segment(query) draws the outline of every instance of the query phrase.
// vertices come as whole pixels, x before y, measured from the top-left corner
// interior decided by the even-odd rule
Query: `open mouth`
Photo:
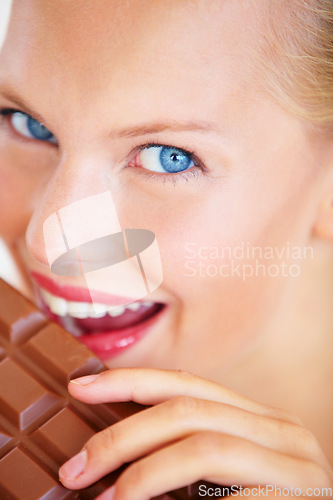
[[[111,307],[106,304],[97,304],[98,313],[94,312],[97,305],[90,302],[69,300],[50,291],[38,284],[36,290],[38,306],[50,319],[64,327],[70,333],[76,337],[103,360],[112,358],[140,340],[157,320],[165,306],[165,304],[144,300],[137,301],[123,306]]]

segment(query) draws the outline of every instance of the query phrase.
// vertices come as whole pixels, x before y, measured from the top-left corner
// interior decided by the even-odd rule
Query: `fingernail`
[[[82,474],[86,466],[87,460],[87,452],[84,448],[83,450],[73,457],[62,466],[59,471],[59,477],[67,480],[67,479],[71,480],[75,479]]]
[[[95,375],[91,375],[78,378],[70,381],[70,383],[83,386],[90,384],[96,381],[99,376],[99,374],[93,374]]]

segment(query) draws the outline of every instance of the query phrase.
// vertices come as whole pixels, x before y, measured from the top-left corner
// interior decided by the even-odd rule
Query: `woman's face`
[[[152,317],[149,328],[139,323],[140,334],[130,348],[116,350],[107,362],[109,366],[148,366],[185,369],[214,378],[248,352],[265,330],[294,269],[280,267],[277,277],[266,276],[272,264],[282,265],[274,249],[306,244],[317,185],[317,155],[301,124],[261,91],[258,85],[257,58],[261,37],[256,20],[262,16],[260,0],[244,4],[232,1],[148,0],[113,1],[107,0],[67,0],[62,2],[30,0],[15,3],[9,35],[0,60],[0,107],[28,114],[3,112],[0,134],[0,233],[18,252],[27,269],[52,278],[53,284],[75,286],[75,278],[52,275],[47,262],[43,237],[43,224],[47,217],[62,207],[89,196],[110,191],[123,228],[149,229],[156,234],[163,267],[163,284],[145,300],[166,304],[164,310]],[[273,256],[261,262],[267,271],[246,260],[240,249],[247,247],[273,248]],[[42,123],[52,134],[37,126]]]

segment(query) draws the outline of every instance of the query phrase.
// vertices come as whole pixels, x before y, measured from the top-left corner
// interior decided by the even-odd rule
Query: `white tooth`
[[[60,316],[65,316],[67,313],[67,302],[65,299],[55,296],[48,292],[44,290],[42,290],[42,295],[46,303],[49,307],[52,313],[56,314]]]
[[[53,312],[60,316],[65,316],[67,313],[67,303],[65,299],[58,297],[54,297],[50,308],[53,309]]]
[[[154,305],[154,302],[148,301],[144,301],[142,304],[145,306],[150,307]]]
[[[106,316],[107,313],[102,312],[100,313],[92,313],[90,316],[93,318],[98,319],[103,317]]]
[[[81,312],[77,311],[75,312],[73,312],[69,315],[72,317],[76,319],[85,319],[90,316],[85,312]]]
[[[93,318],[100,318],[105,316],[106,314],[106,308],[100,304],[97,304],[96,310],[95,312],[95,308],[94,304],[89,304],[89,316]]]
[[[108,314],[112,317],[116,317],[124,313],[125,309],[125,307],[124,306],[120,306],[118,307],[108,311]]]
[[[131,310],[132,311],[137,311],[140,307],[142,304],[138,302],[136,302],[126,305],[126,308]]]
[[[68,311],[67,311],[69,315],[75,318],[79,318],[83,319],[88,317],[89,315],[89,304],[84,302],[78,302],[70,301],[67,303]]]
[[[43,299],[53,313],[62,316],[70,316],[74,318],[83,319],[90,317],[95,318],[100,318],[108,314],[112,317],[116,317],[122,315],[128,307],[131,311],[136,311],[143,305],[149,306],[153,305],[153,302],[145,301],[147,302],[134,302],[125,306],[114,307],[108,310],[110,306],[98,303],[89,303],[83,302],[67,301],[64,299],[56,296],[41,288],[41,292]]]
[[[104,316],[107,312],[107,306],[103,304],[97,303],[93,303],[95,304],[90,304],[90,313],[92,313],[93,317],[100,317]]]
[[[41,294],[43,298],[47,305],[51,305],[49,304],[51,303],[53,298],[55,298],[56,297],[47,291],[43,289],[41,289]]]

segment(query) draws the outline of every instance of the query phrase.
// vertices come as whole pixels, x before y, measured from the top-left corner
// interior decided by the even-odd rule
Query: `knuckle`
[[[314,488],[323,488],[327,487],[332,486],[331,479],[329,473],[325,470],[318,464],[313,462],[308,462],[306,470],[307,475],[306,476],[310,485]]]
[[[298,426],[296,425],[294,426],[295,432],[299,440],[304,444],[306,448],[312,450],[318,446],[318,442],[317,440],[310,430],[303,426]]]
[[[203,461],[209,461],[219,459],[221,454],[221,450],[220,441],[218,433],[211,431],[203,431],[195,434],[191,439],[191,443],[193,450],[193,454],[200,457]]]
[[[292,412],[283,408],[266,405],[265,405],[264,409],[263,416],[269,417],[275,419],[281,420],[289,423],[293,423],[295,424],[302,425],[302,423],[299,417]]]
[[[268,407],[266,410],[265,415],[268,417],[287,422],[297,425],[302,425],[302,423],[300,419],[290,411],[284,409],[272,407]]]
[[[322,453],[320,445],[318,441],[311,431],[302,425],[288,421],[276,418],[270,419],[268,428],[271,434],[274,432],[281,446],[288,450],[292,450],[294,454],[305,459],[308,458],[310,459],[315,457],[321,461]]]
[[[102,457],[106,451],[106,457],[112,450],[112,454],[117,454],[118,457],[120,453],[120,448],[119,443],[118,434],[115,430],[114,426],[110,426],[100,432],[94,436],[94,447],[98,449]]]
[[[183,379],[187,380],[191,380],[195,377],[194,376],[191,372],[184,370],[176,370],[177,376]]]
[[[175,420],[187,420],[192,418],[196,416],[201,407],[200,401],[192,397],[188,396],[177,396],[168,401],[169,408],[172,416]]]
[[[133,489],[132,493],[144,490],[144,486],[146,477],[145,473],[145,469],[140,461],[131,464],[127,468],[121,475],[117,482],[117,492],[120,498],[133,498],[133,496],[128,496],[131,492],[129,491]]]
[[[323,455],[319,442],[312,432],[308,429],[302,425],[290,424],[291,434],[293,438],[295,449],[299,449],[303,454],[305,456],[316,458],[318,461],[322,461]]]

